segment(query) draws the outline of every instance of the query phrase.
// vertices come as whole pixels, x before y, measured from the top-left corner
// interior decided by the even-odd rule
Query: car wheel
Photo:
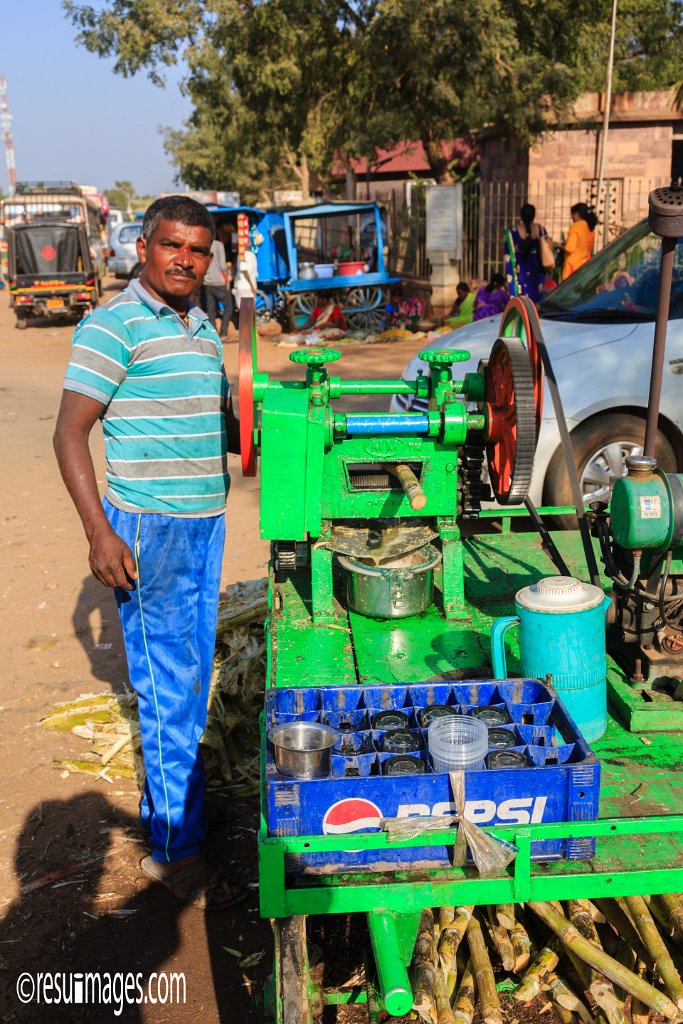
[[[574,457],[585,504],[597,501],[609,502],[614,481],[626,473],[625,458],[643,453],[645,421],[637,416],[625,413],[612,413],[599,416],[576,428],[571,435]],[[553,456],[546,475],[543,499],[545,505],[573,505],[573,499],[563,450],[560,446]],[[677,468],[676,455],[670,442],[662,432],[658,430],[655,451],[658,466],[666,472],[675,472]],[[574,516],[558,516],[558,525],[567,528],[577,524]]]
[[[15,327],[20,330],[25,330],[28,326],[27,320],[24,316],[16,319]]]

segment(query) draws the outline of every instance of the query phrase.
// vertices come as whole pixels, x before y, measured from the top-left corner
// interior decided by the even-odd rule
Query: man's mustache
[[[184,276],[195,281],[196,275],[194,271],[190,269],[174,268],[166,271],[164,275],[173,276]]]

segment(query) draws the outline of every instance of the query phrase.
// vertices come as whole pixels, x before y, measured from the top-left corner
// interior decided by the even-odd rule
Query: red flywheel
[[[254,435],[255,424],[254,383],[254,372],[256,345],[256,331],[253,299],[245,298],[240,302],[239,319],[238,386],[239,392],[239,420],[241,459],[243,475],[247,477],[255,477],[257,457]]]
[[[534,377],[528,353],[519,337],[498,338],[491,352],[485,372],[485,409],[487,421],[486,446],[490,482],[497,501],[505,505],[522,504],[527,497],[532,475],[537,436],[536,427],[536,407],[534,399]]]
[[[537,439],[540,431],[543,410],[544,388],[544,370],[537,339],[541,334],[537,311],[532,301],[526,296],[516,296],[509,299],[502,316],[499,336],[503,338],[520,338],[528,352],[534,380],[534,400],[536,412]]]

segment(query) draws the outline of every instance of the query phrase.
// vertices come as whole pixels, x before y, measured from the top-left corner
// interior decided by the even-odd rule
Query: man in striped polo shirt
[[[81,322],[75,333],[54,440],[60,470],[83,524],[90,547],[90,568],[99,581],[114,590],[123,630],[131,682],[137,693],[146,779],[140,810],[142,822],[151,832],[152,855],[143,859],[141,869],[184,901],[206,909],[224,909],[245,897],[244,891],[210,868],[199,849],[207,831],[199,744],[206,722],[209,683],[213,661],[228,486],[227,451],[239,451],[239,427],[232,413],[219,336],[204,312],[188,299],[201,284],[210,262],[214,220],[203,205],[181,195],[154,201],[145,214],[137,253],[144,270],[122,293]],[[102,421],[105,442],[107,490],[101,501],[88,442],[96,420]]]

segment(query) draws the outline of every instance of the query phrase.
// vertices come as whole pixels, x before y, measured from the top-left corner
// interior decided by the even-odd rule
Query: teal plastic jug
[[[551,683],[588,743],[597,740],[604,734],[607,723],[606,698],[606,656],[605,615],[611,601],[599,587],[565,576],[546,577],[517,592],[515,599],[516,615],[499,618],[494,622],[491,633],[491,646],[494,677],[500,679],[507,678],[504,639],[505,631],[518,622],[521,670],[524,677],[544,679],[548,673],[552,676]]]

